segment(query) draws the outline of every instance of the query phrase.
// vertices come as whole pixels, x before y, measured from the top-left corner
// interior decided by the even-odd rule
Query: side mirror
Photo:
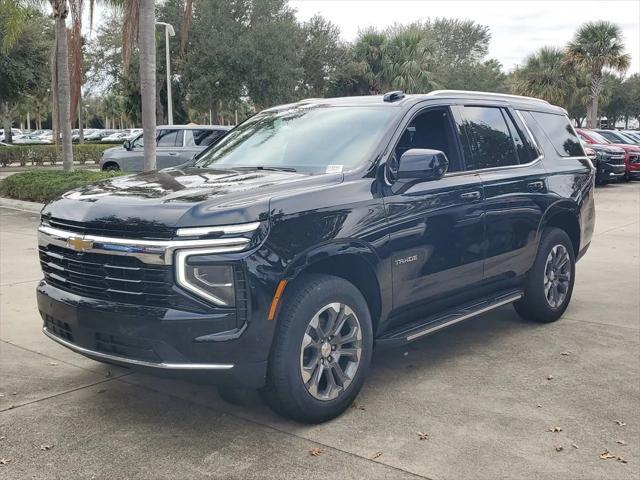
[[[425,149],[411,149],[404,152],[399,161],[399,165],[396,178],[406,180],[420,180],[424,181],[437,180],[443,177],[447,170],[449,163],[445,153],[439,150]]]
[[[131,143],[130,140],[125,140],[123,143],[123,148],[124,148],[129,151],[133,148]]]

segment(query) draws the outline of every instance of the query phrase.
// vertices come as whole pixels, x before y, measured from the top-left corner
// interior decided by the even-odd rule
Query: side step
[[[377,339],[376,342],[379,346],[392,346],[404,344],[433,333],[450,326],[505,305],[512,303],[522,298],[524,294],[522,290],[518,289],[504,291],[439,313],[420,321],[400,326],[395,330],[387,332]]]

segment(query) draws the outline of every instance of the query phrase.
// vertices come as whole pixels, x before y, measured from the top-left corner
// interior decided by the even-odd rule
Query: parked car
[[[19,129],[15,128],[11,128],[11,131],[12,137],[18,135],[22,135],[23,133],[23,131]],[[0,128],[0,142],[5,142],[5,132],[3,128]]]
[[[190,125],[186,126],[171,125],[157,127],[157,168],[165,168],[175,166],[186,162],[222,137],[231,127],[221,126]],[[143,167],[144,150],[142,133],[139,133],[133,140],[125,140],[122,146],[105,150],[100,162],[100,169],[105,170],[142,171]]]
[[[619,132],[621,133],[631,140],[634,145],[640,145],[640,131],[624,130]]]
[[[620,148],[624,151],[624,155],[623,160],[625,168],[621,175],[618,174],[618,167],[609,169],[609,178],[621,176],[625,180],[635,179],[640,178],[640,147],[626,143],[620,143],[612,142],[599,131],[583,129],[577,129],[578,135],[591,146],[595,144],[604,145],[609,145]],[[618,155],[614,155],[606,162],[610,165],[617,165],[619,161]]]
[[[14,144],[50,144],[51,142],[45,139],[38,135],[30,134],[20,134],[13,136],[12,140]]]
[[[262,388],[268,403],[280,413],[302,422],[320,422],[337,416],[352,404],[366,377],[374,347],[402,345],[510,303],[525,319],[546,323],[559,319],[569,304],[576,276],[575,263],[589,248],[594,226],[594,170],[563,109],[537,99],[475,92],[439,91],[420,96],[393,92],[380,96],[307,100],[265,110],[241,124],[189,164],[182,167],[115,178],[68,192],[44,207],[39,231],[40,257],[44,275],[36,290],[46,336],[71,349],[96,360],[155,371],[194,375],[225,385]]]
[[[611,144],[616,144],[635,145],[635,142],[631,140],[625,135],[621,132],[615,130],[601,129],[596,129],[595,132],[596,132],[608,140]]]
[[[86,135],[85,136],[85,140],[88,141],[99,141],[103,139],[103,138],[113,134],[116,133],[116,130],[108,129],[95,129],[94,131]]]

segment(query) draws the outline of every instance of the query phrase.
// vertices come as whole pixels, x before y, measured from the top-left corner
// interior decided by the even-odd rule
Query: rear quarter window
[[[566,116],[557,114],[538,112],[521,112],[527,123],[534,135],[538,136],[544,134],[558,154],[563,157],[580,156],[585,156],[579,139]]]

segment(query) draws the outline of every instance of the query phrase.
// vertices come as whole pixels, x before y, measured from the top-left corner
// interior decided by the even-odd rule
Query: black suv
[[[170,169],[117,178],[66,193],[43,208],[39,236],[39,253],[44,276],[36,290],[46,336],[71,349],[96,360],[155,371],[174,371],[215,381],[224,388],[261,388],[268,403],[280,413],[304,422],[320,422],[340,414],[355,399],[367,374],[374,346],[403,344],[510,303],[523,317],[540,322],[557,321],[569,304],[575,279],[575,262],[588,250],[594,226],[594,170],[563,110],[540,100],[504,95],[439,90],[422,96],[392,92],[382,96],[308,100],[263,111],[234,129],[189,164]]]

